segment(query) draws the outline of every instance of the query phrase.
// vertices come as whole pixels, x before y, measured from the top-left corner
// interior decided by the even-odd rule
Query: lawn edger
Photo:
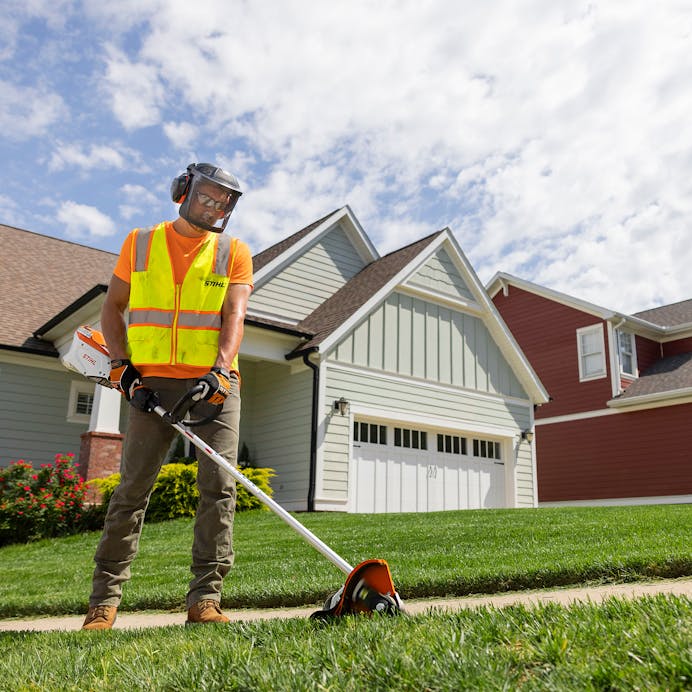
[[[153,411],[188,439],[196,447],[229,473],[241,485],[277,515],[339,569],[348,575],[345,584],[334,594],[327,599],[322,609],[313,613],[311,618],[326,619],[355,613],[395,615],[403,611],[403,604],[395,589],[387,561],[380,559],[369,559],[353,567],[231,464],[193,432],[191,428],[207,423],[214,419],[221,407],[213,415],[193,420],[195,398],[203,386],[191,388],[169,411],[160,405],[154,406]],[[109,379],[110,367],[110,358],[103,334],[85,325],[76,330],[70,349],[61,360],[65,367],[105,387],[113,388]]]

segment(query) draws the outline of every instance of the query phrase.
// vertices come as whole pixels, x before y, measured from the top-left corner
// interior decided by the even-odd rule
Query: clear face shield
[[[217,182],[199,173],[195,173],[192,177],[189,189],[179,210],[179,215],[197,228],[220,233],[224,231],[229,218],[240,196],[239,192],[223,186]]]

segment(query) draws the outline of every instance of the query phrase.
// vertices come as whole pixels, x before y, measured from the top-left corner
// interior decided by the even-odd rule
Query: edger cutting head
[[[349,574],[343,587],[326,601],[322,610],[316,611],[310,617],[314,619],[328,619],[350,614],[369,614],[378,613],[384,615],[396,615],[403,611],[403,604],[394,587],[389,567],[386,561],[379,559],[371,559],[361,563]]]

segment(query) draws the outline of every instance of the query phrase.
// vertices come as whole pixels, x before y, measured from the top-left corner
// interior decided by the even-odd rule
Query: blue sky
[[[0,194],[0,222],[116,252],[129,229],[176,216],[168,191],[171,180],[193,161],[214,162],[237,174],[245,192],[228,225],[257,252],[338,207],[349,204],[382,255],[448,225],[484,283],[501,270],[609,308],[632,312],[692,297],[690,225],[692,206],[692,4],[681,2],[522,0],[433,0],[429,2],[342,0],[252,0],[124,0],[118,3],[29,0],[0,0],[0,149],[5,179]]]

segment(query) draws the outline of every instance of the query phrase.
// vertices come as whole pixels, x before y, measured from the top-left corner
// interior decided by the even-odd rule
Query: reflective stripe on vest
[[[229,281],[229,263],[233,262],[237,242],[224,235],[209,233],[189,268],[181,285],[175,283],[166,237],[166,224],[162,223],[151,229],[137,230],[132,244],[133,248],[129,313],[128,342],[132,361],[140,365],[181,364],[206,367],[213,365],[218,351],[218,338],[221,325],[221,312]],[[237,371],[237,355],[231,368]]]

